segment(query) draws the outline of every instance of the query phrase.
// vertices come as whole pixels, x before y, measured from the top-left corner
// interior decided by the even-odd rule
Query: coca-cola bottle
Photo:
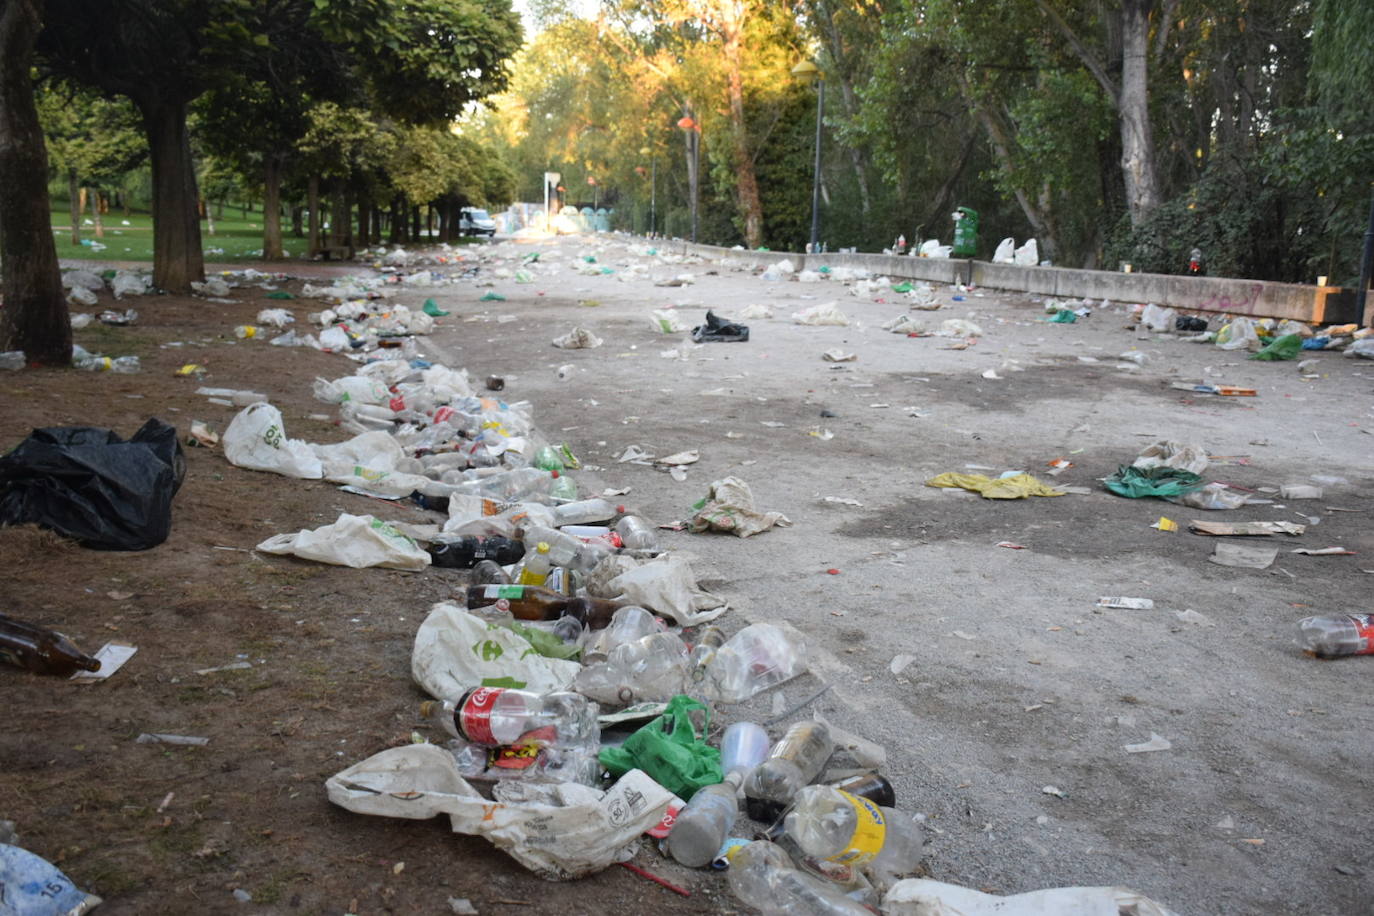
[[[567,747],[599,742],[598,706],[582,695],[565,690],[544,695],[529,691],[502,688],[480,687],[468,691],[457,701],[428,701],[421,704],[421,715],[439,725],[452,736],[487,746],[507,746],[534,743]]]
[[[78,670],[97,671],[102,667],[100,661],[82,652],[66,637],[49,629],[0,614],[0,660],[38,674],[69,677]]]

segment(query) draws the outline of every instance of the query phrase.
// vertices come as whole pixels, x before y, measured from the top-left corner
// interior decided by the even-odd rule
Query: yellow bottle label
[[[838,792],[854,809],[856,816],[856,827],[844,851],[828,857],[827,861],[851,865],[858,865],[872,861],[880,853],[885,841],[886,826],[884,817],[878,806],[867,799],[842,791]]]

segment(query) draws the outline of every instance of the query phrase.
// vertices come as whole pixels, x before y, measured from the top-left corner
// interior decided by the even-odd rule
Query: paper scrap
[[[1097,607],[1106,608],[1131,609],[1151,609],[1155,606],[1153,600],[1148,598],[1116,597],[1109,596],[1098,598]]]
[[[1189,529],[1197,534],[1213,536],[1269,536],[1280,533],[1292,536],[1300,535],[1306,530],[1306,526],[1284,521],[1262,521],[1231,523],[1190,520]]]
[[[1166,517],[1160,517],[1158,521],[1151,526],[1151,527],[1161,531],[1168,531],[1170,532],[1178,530],[1178,523]]]
[[[1171,749],[1172,745],[1168,740],[1152,732],[1149,740],[1143,743],[1126,745],[1122,746],[1127,753],[1142,753],[1167,750]]]
[[[1323,556],[1356,555],[1355,551],[1336,546],[1318,549],[1306,548],[1293,549],[1291,553],[1313,556]]]
[[[100,669],[96,671],[79,671],[72,675],[69,680],[80,682],[88,682],[106,679],[118,671],[138,650],[136,646],[120,645],[107,643],[92,656],[101,663]]]

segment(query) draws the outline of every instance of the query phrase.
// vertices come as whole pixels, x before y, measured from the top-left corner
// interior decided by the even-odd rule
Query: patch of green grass
[[[52,225],[59,258],[102,261],[115,260],[153,261],[153,236],[151,215],[134,210],[127,219],[119,210],[103,215],[104,236],[96,239],[93,225],[85,225],[84,220],[80,228],[83,244],[72,245],[69,214],[64,203],[52,209]],[[210,235],[207,221],[201,220],[202,249],[208,262],[261,260],[262,242],[262,213],[250,212],[245,218],[234,209],[226,211],[226,219],[215,219],[215,235]],[[283,247],[288,257],[302,257],[307,249],[306,241],[291,236],[289,223],[284,228]]]
[[[129,893],[144,884],[146,879],[129,869],[123,861],[112,858],[83,863],[80,870],[71,869],[81,875],[80,885],[106,898],[119,897]]]

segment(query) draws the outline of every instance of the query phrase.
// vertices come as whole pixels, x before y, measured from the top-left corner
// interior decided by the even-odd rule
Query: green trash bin
[[[978,212],[968,207],[961,206],[957,208],[953,216],[955,222],[952,255],[957,258],[971,258],[976,255],[979,220]]]

